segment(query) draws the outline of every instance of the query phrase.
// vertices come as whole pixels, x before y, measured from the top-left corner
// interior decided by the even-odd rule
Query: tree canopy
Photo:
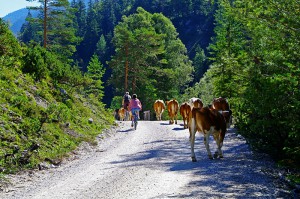
[[[116,52],[109,64],[112,69],[112,83],[117,89],[117,94],[121,95],[126,90],[139,94],[146,102],[153,102],[156,98],[169,99],[179,95],[179,94],[191,80],[191,74],[193,70],[191,63],[187,55],[187,50],[179,38],[175,28],[170,20],[161,14],[156,13],[152,14],[139,7],[136,13],[127,17],[123,16],[122,20],[115,28],[113,41],[116,48]]]
[[[299,56],[300,50],[299,39],[299,14],[294,10],[300,10],[299,3],[293,0],[285,1],[248,1],[242,0],[236,1],[218,0],[218,10],[215,16],[217,24],[215,30],[216,36],[210,46],[210,59],[212,64],[205,77],[210,79],[207,83],[201,80],[197,86],[199,91],[211,86],[212,90],[205,96],[222,96],[228,98],[234,113],[235,123],[241,133],[246,136],[254,148],[261,149],[271,154],[276,158],[280,159],[284,157],[291,160],[295,163],[300,160],[300,150],[299,145],[300,133],[300,79]]]

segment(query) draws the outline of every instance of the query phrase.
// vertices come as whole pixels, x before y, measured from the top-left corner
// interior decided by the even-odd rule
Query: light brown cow
[[[195,106],[195,108],[202,108],[203,107],[203,103],[201,99],[200,98],[196,98],[194,97],[189,100],[189,104],[192,110]]]
[[[191,108],[189,104],[185,102],[186,103],[182,103],[180,107],[180,115],[182,116],[184,124],[184,129],[187,129],[188,128],[189,114],[191,112]]]
[[[177,116],[179,105],[178,106],[178,101],[174,99],[173,100],[167,101],[166,100],[168,112],[169,118],[169,124],[174,124],[174,120],[175,120],[175,124],[177,124]]]
[[[165,109],[165,105],[163,100],[156,100],[153,107],[154,107],[154,108],[156,115],[157,120],[160,121],[162,120],[162,113],[163,113]]]
[[[226,123],[226,127],[229,128],[230,126],[232,115],[232,111],[230,109],[229,104],[226,98],[218,97],[220,98],[215,98],[212,103],[212,108],[218,111],[224,116]]]
[[[224,157],[221,149],[223,145],[223,141],[225,136],[226,130],[226,123],[224,118],[221,113],[215,110],[205,107],[203,108],[193,108],[193,109],[189,115],[189,129],[190,135],[191,153],[191,157],[193,162],[197,162],[194,151],[195,135],[197,131],[203,133],[204,135],[204,142],[208,155],[210,159],[213,159],[209,146],[209,139],[210,135],[213,135],[213,137],[216,142],[217,146],[217,150],[214,155],[214,158],[220,157],[220,158]]]
[[[118,112],[120,120],[120,121],[124,121],[125,119],[126,114],[126,110],[122,107],[123,108],[120,108]]]

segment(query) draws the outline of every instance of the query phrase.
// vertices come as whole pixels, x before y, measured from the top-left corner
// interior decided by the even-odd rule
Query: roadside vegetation
[[[107,128],[114,124],[112,111],[105,109],[104,105],[101,101],[103,94],[101,90],[102,86],[101,77],[103,73],[101,66],[97,60],[92,60],[89,66],[89,70],[85,75],[78,69],[62,62],[53,54],[47,51],[38,45],[24,46],[20,46],[17,40],[8,29],[7,25],[3,23],[0,18],[0,50],[1,54],[0,59],[0,112],[0,169],[1,173],[13,173],[23,169],[37,168],[41,162],[48,162],[49,164],[55,162],[60,162],[63,157],[84,141],[95,145],[95,137]],[[101,87],[94,92],[95,86]]]

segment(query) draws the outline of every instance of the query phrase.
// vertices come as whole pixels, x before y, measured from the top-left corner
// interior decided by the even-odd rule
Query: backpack
[[[131,98],[131,96],[127,94],[125,94],[124,97],[124,102],[129,102]]]

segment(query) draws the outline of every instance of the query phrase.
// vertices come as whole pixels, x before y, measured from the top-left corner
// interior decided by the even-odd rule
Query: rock
[[[50,168],[51,167],[49,163],[43,162],[39,164],[38,165],[38,169],[41,170],[45,170]]]
[[[93,123],[93,119],[91,118],[90,117],[88,121],[90,124]]]
[[[68,121],[65,125],[67,128],[70,127],[70,123]]]

